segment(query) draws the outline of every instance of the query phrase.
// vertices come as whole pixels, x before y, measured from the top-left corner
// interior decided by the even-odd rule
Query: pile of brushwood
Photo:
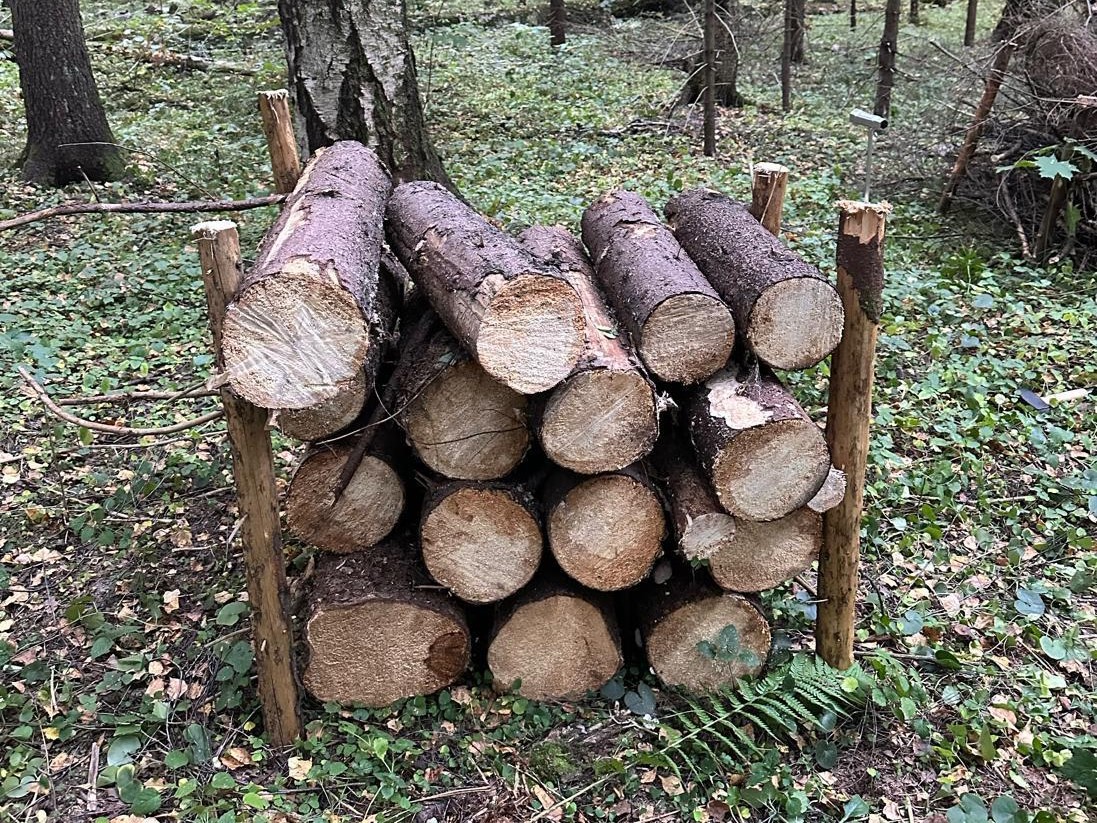
[[[621,666],[621,631],[639,630],[650,663],[664,683],[692,688],[716,688],[762,668],[771,650],[771,629],[756,596],[807,570],[821,545],[822,512],[842,500],[845,478],[833,468],[825,437],[774,372],[811,367],[832,352],[843,334],[844,307],[833,285],[755,219],[766,204],[741,205],[715,190],[689,190],[666,203],[665,222],[635,192],[613,191],[596,200],[583,215],[581,241],[561,227],[534,227],[512,238],[437,183],[411,182],[395,187],[371,150],[347,140],[315,155],[264,241],[226,316],[222,339],[226,378],[238,394],[271,411],[284,432],[313,444],[290,481],[285,505],[289,530],[321,551],[312,577],[304,684],[320,700],[378,705],[445,687],[465,672],[478,642],[496,685],[536,699],[575,696],[604,685]]]

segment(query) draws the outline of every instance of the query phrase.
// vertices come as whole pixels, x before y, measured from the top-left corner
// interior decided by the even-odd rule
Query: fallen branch
[[[153,50],[130,55],[134,59],[154,65],[174,67],[186,70],[238,74],[249,76],[253,76],[257,73],[255,69],[193,55],[175,53],[162,50]]]
[[[234,212],[281,204],[287,196],[279,194],[240,200],[159,202],[147,201],[120,203],[74,203],[46,208],[24,214],[0,222],[0,231],[9,230],[33,223],[62,216],[77,214],[108,213],[115,214],[156,213]]]
[[[64,410],[51,398],[46,390],[29,372],[25,367],[19,366],[18,372],[28,386],[50,413],[64,422],[101,433],[132,436],[155,436],[172,434],[209,423],[221,418],[223,413],[220,409],[200,417],[165,427],[139,428],[106,424],[72,415]]]
[[[70,397],[54,401],[60,406],[73,406],[101,404],[161,401],[173,401],[186,398],[202,398],[220,395],[218,390],[202,389],[205,381],[189,388],[174,392],[154,391],[140,391],[129,393],[120,392],[108,394]]]

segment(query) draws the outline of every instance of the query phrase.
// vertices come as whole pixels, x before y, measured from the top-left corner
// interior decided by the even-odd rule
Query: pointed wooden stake
[[[264,131],[267,140],[275,182],[276,192],[286,194],[292,192],[300,176],[301,164],[294,131],[288,91],[284,89],[260,92],[258,96],[259,106]]]
[[[783,207],[787,189],[789,171],[787,167],[774,163],[757,163],[753,169],[751,214],[773,235],[780,236]]]

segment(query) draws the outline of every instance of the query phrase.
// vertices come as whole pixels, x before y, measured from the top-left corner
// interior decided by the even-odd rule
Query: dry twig
[[[33,223],[66,215],[100,213],[126,214],[141,213],[181,213],[233,211],[240,211],[280,204],[285,200],[286,195],[277,194],[239,200],[156,202],[149,201],[120,203],[80,203],[66,204],[42,209],[17,216],[8,220],[0,221],[0,231],[9,230]]]

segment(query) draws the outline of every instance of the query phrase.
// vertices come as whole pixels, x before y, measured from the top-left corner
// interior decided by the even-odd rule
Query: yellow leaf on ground
[[[290,778],[299,781],[304,781],[307,777],[313,765],[311,760],[294,757],[288,758],[288,773]]]
[[[251,753],[246,749],[242,747],[232,747],[221,756],[220,761],[225,768],[231,771],[251,764],[252,760]]]

